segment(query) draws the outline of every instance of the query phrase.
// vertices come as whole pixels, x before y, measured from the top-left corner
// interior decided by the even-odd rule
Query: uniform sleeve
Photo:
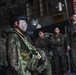
[[[53,34],[50,39],[50,44],[51,44],[55,45],[56,43],[56,41]]]
[[[60,40],[57,41],[57,45],[64,45],[64,41],[65,41],[64,37],[61,33]]]
[[[17,55],[18,51],[17,53],[18,49],[17,42],[18,39],[15,38],[15,35],[11,36],[9,36],[7,44],[8,48],[7,46],[8,50],[8,53],[7,51],[9,65],[11,65],[16,71],[17,69],[17,65],[18,65],[17,61],[17,57],[18,53]]]
[[[36,46],[36,47],[40,48],[44,48],[49,46],[49,39],[45,37],[44,38],[40,40],[41,39],[37,39],[35,44]]]

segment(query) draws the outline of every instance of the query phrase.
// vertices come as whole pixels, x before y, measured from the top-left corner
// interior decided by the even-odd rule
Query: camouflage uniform
[[[7,64],[6,53],[6,46],[5,48],[6,42],[6,38],[2,38],[1,36],[0,41],[0,75],[6,75],[6,68]]]
[[[37,69],[37,71],[40,73],[37,75],[52,75],[51,66],[50,62],[49,61],[46,56],[45,52],[43,50],[39,49],[38,50],[38,51],[40,54],[42,58],[40,59],[42,60],[39,60],[38,64],[39,62]]]
[[[30,58],[29,53],[30,55],[30,51],[29,49],[30,49],[32,49],[32,51],[36,52],[36,50],[34,50],[34,48],[29,45],[27,40],[27,42],[26,42],[27,38],[23,35],[20,35],[23,37],[24,41],[28,44],[29,48],[26,46],[24,44],[20,38],[16,33],[15,34],[13,29],[12,28],[9,32],[7,40],[7,55],[8,63],[10,67],[9,66],[9,71],[7,71],[8,75],[11,75],[11,73],[15,73],[13,75],[30,75],[32,74],[28,71],[30,70],[27,70],[27,68]],[[11,69],[12,72],[10,72]],[[10,32],[11,32],[11,33],[10,34]],[[30,74],[28,74],[28,73],[29,73]]]
[[[66,52],[64,46],[64,36],[60,33],[52,35],[51,39],[50,37],[50,42],[53,46],[53,55],[54,67],[53,68],[56,74],[59,75],[61,73],[66,73],[67,71],[67,65]]]
[[[72,59],[75,66],[76,68],[76,24],[73,24],[72,31],[71,43],[71,47],[72,51],[71,49],[72,56]]]
[[[48,57],[49,53],[49,43],[50,43],[48,38],[45,37],[43,38],[38,37],[40,38],[36,39],[35,45],[37,48],[41,48],[45,53],[48,59],[49,55]]]
[[[0,41],[0,65],[7,66],[6,53],[6,38],[2,38],[1,36]]]
[[[27,39],[30,44],[34,44],[33,43],[29,35],[25,33],[24,35],[25,35]]]
[[[45,37],[43,39],[39,37],[36,41],[35,44],[37,48],[40,48],[42,57],[42,61],[43,59],[44,61],[43,60],[44,64],[40,65],[41,66],[37,69],[41,71],[40,73],[44,75],[44,74],[48,75],[52,75],[51,66],[51,65],[48,58],[49,58],[49,51],[48,53],[49,49],[49,39]],[[47,68],[48,67],[44,66],[48,64],[49,65],[49,69],[47,69]],[[45,70],[46,69],[46,72]],[[43,71],[42,72],[42,70],[43,70]]]

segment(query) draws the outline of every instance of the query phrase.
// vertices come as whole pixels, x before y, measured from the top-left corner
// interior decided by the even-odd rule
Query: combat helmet
[[[14,13],[16,14],[11,14],[10,16],[10,20],[9,21],[12,26],[15,21],[24,20],[27,22],[27,19],[25,15],[21,13]]]

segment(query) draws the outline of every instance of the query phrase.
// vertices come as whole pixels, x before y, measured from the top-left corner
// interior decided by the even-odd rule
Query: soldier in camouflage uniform
[[[51,36],[50,41],[50,42],[53,46],[53,55],[54,67],[53,67],[56,75],[60,75],[63,74],[61,75],[66,75],[67,71],[67,58],[66,60],[67,56],[66,58],[66,52],[64,46],[64,38],[63,34],[60,33],[60,30],[57,26],[54,30],[54,34]]]
[[[49,60],[49,43],[50,43],[49,40],[47,37],[45,37],[45,35],[43,31],[39,31],[39,38],[38,39],[37,38],[35,44],[36,47],[41,49],[41,54],[42,54],[42,61],[43,61],[42,65],[39,66],[39,68],[41,72],[40,72],[42,75],[52,75],[52,71],[51,71],[51,65]],[[49,69],[47,69],[47,67],[45,66],[45,63],[47,65],[47,64],[49,65]],[[46,67],[44,68],[44,67]],[[44,67],[43,66],[44,66]],[[43,71],[42,70],[43,70]]]
[[[11,28],[7,31],[8,33],[6,44],[7,56],[8,65],[7,69],[6,73],[7,71],[7,75],[31,75],[30,71],[28,70],[33,68],[27,67],[30,65],[32,67],[34,67],[29,64],[34,62],[29,60],[33,57],[34,57],[38,59],[40,59],[40,56],[36,49],[36,48],[33,47],[28,41],[26,37],[26,36],[23,35],[23,34],[26,30],[27,29],[27,25],[26,20],[27,22],[25,15],[21,14],[15,14],[11,16],[10,20],[11,24]]]
[[[50,57],[48,56],[49,54],[49,47],[50,41],[49,43],[49,38],[45,37],[45,33],[43,31],[39,31],[39,36],[36,40],[35,45],[37,48],[41,48],[45,53],[48,59]]]
[[[8,34],[4,31],[2,31],[2,34],[0,40],[0,75],[6,75],[5,72],[7,64],[6,53],[6,34]]]
[[[73,14],[72,19],[72,24],[71,31],[72,29],[71,34],[72,34],[71,41],[71,50],[73,63],[76,68],[76,14]]]

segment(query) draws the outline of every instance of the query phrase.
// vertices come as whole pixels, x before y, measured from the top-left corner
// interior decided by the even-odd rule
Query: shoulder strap
[[[22,34],[19,34],[19,33],[15,31],[15,32],[20,38],[24,44],[26,47],[27,45],[27,47],[30,51],[32,53],[35,55],[39,54],[40,55],[38,51],[37,51],[35,47],[34,47],[28,42],[26,37],[24,35],[25,39],[20,35]]]

